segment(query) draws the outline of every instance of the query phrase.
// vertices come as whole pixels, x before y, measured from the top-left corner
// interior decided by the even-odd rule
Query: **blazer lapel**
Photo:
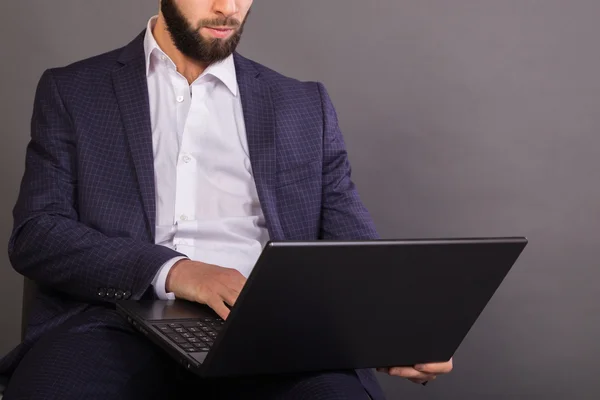
[[[234,56],[238,83],[243,110],[251,164],[259,198],[271,240],[284,240],[284,235],[277,212],[275,193],[276,177],[276,156],[275,123],[274,109],[269,86],[259,78],[259,71],[247,60],[236,53]]]
[[[145,58],[143,44],[144,32],[124,48],[119,60],[122,66],[113,72],[113,83],[134,166],[140,191],[149,231],[153,240],[155,233],[155,222],[156,214],[153,153],[151,124],[147,83],[145,68]]]
[[[154,238],[156,213],[152,137],[147,84],[145,73],[145,58],[143,46],[144,31],[125,48],[119,59],[122,66],[113,72],[113,83],[129,145],[151,237]],[[243,110],[251,162],[257,190],[271,240],[284,240],[284,235],[277,213],[275,193],[276,170],[275,116],[269,85],[259,78],[259,71],[247,60],[237,54],[234,55],[238,83]]]

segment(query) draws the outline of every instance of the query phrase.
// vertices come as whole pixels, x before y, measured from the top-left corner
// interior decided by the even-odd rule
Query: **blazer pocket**
[[[279,172],[277,174],[277,182],[276,187],[279,188],[290,185],[294,183],[306,180],[312,177],[316,177],[320,176],[321,172],[321,160],[316,160],[306,164]]]

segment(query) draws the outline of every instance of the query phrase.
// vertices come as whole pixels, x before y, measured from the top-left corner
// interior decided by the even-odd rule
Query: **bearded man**
[[[115,311],[115,303],[122,299],[182,299],[207,305],[226,319],[267,240],[332,240],[377,239],[377,232],[351,181],[349,162],[333,105],[322,84],[292,80],[235,53],[253,0],[161,0],[159,15],[150,19],[146,30],[125,47],[61,68],[47,70],[41,78],[36,95],[25,173],[14,213],[14,227],[8,248],[14,269],[37,284],[36,298],[24,342],[0,362],[0,374],[10,377],[5,399],[286,399],[380,399],[384,397],[371,369],[240,379],[204,380],[181,369],[174,361],[131,328]],[[387,373],[422,383],[450,370],[452,362],[386,369]]]

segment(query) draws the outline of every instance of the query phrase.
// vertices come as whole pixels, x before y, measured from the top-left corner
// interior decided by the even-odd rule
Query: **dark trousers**
[[[370,395],[375,400],[384,399],[383,394],[372,375],[368,393],[355,371],[346,371],[278,377],[217,380],[203,380],[185,371],[147,340],[136,333],[115,311],[102,308],[91,308],[44,335],[24,357],[11,378],[3,400],[32,399],[104,399],[158,399],[163,400],[179,398],[204,399],[272,399],[309,400],[329,399],[368,400]]]

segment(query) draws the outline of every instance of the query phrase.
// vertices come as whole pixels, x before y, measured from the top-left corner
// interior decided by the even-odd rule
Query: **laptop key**
[[[166,326],[161,326],[155,325],[156,328],[160,331],[164,333],[168,333],[172,332],[172,329],[170,327]]]
[[[168,334],[167,336],[173,341],[176,343],[187,343],[187,340],[178,334]]]
[[[193,345],[189,344],[182,344],[181,346],[184,350],[188,352],[192,352],[197,351],[195,347]]]
[[[172,323],[168,324],[169,327],[174,328],[180,328],[183,326],[180,324],[175,323]]]
[[[189,333],[185,332],[187,333],[182,333],[181,336],[185,338],[189,338],[188,339],[193,337],[193,335]]]

